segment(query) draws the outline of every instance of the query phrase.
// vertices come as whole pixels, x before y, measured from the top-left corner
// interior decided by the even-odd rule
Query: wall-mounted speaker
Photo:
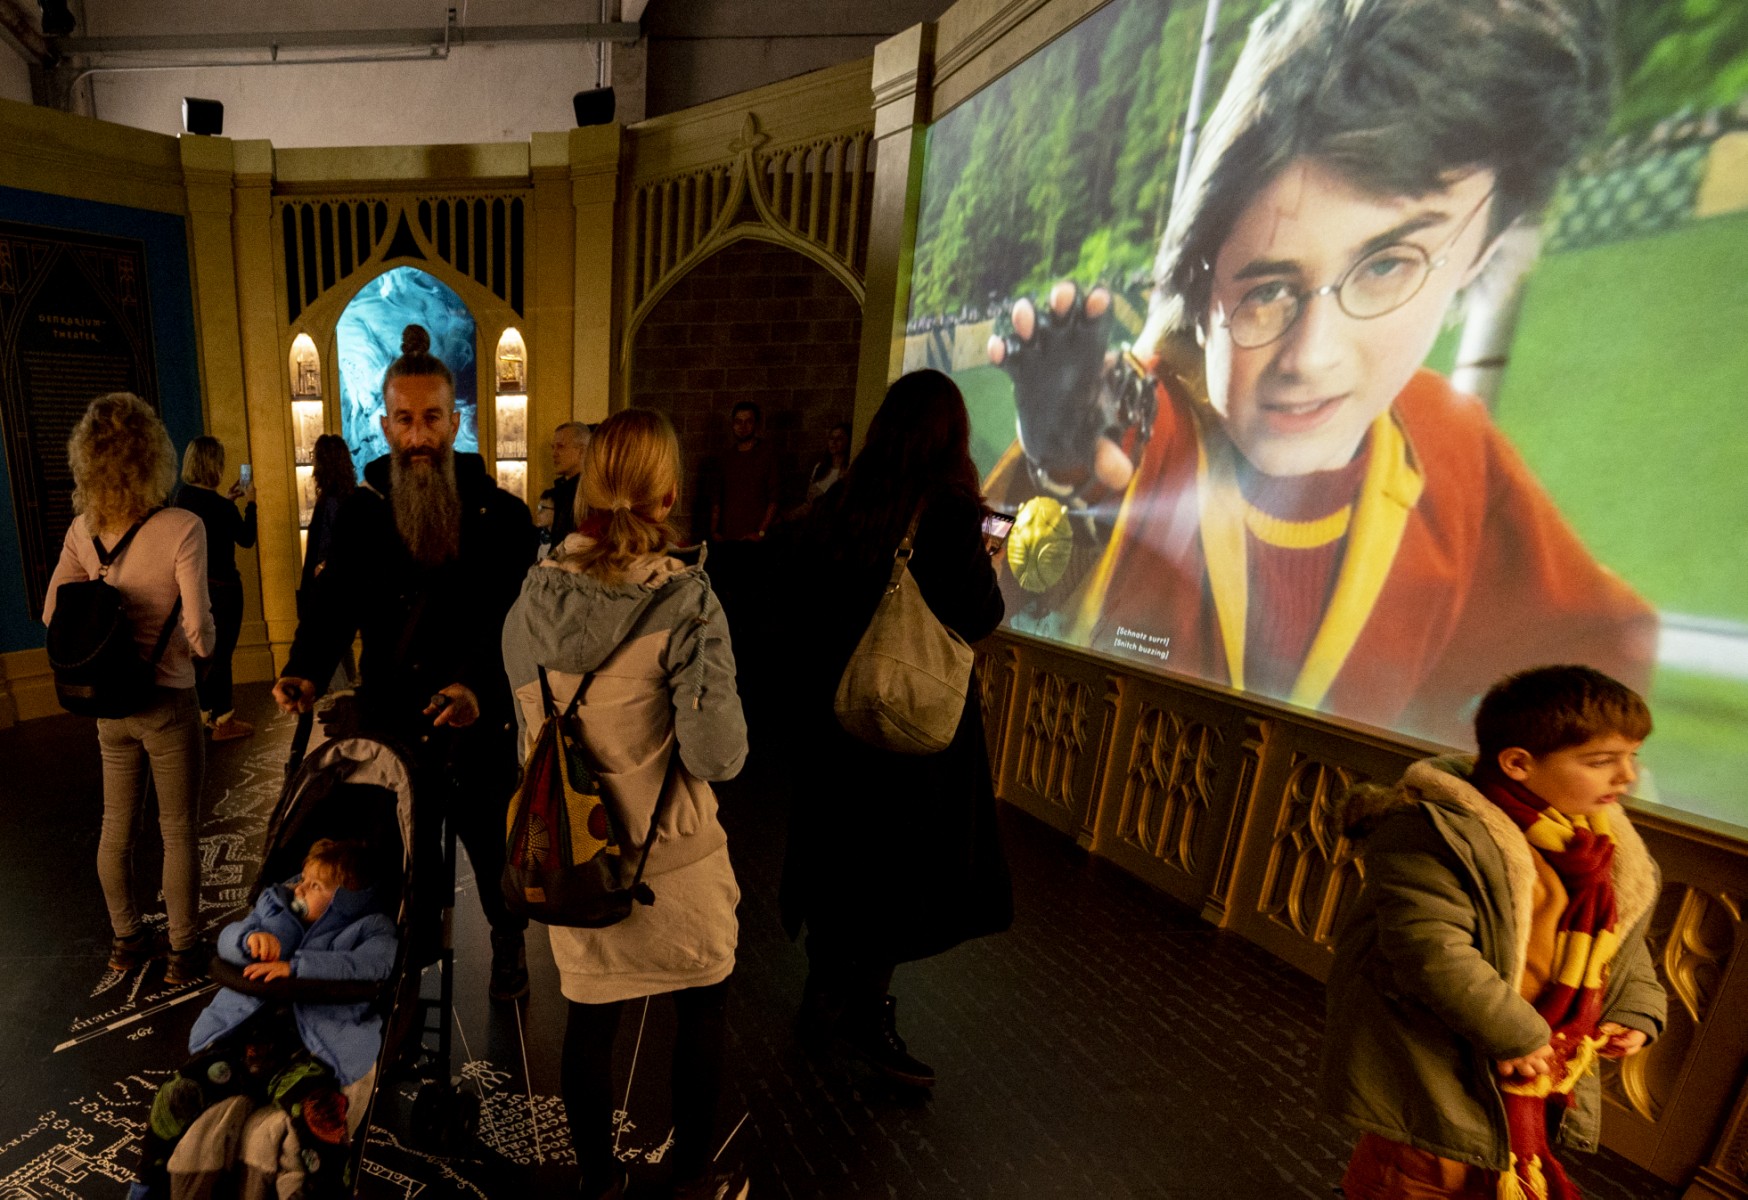
[[[41,25],[43,36],[51,38],[59,38],[71,35],[76,25],[76,20],[69,7],[68,0],[41,0]]]
[[[613,88],[609,86],[596,88],[576,93],[573,99],[573,107],[577,126],[583,127],[612,123],[616,112],[616,101]]]
[[[216,136],[223,134],[224,107],[221,101],[189,97],[182,100],[182,117],[184,131],[190,134]]]

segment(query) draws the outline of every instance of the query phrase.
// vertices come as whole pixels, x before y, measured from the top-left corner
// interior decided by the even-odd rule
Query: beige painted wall
[[[31,90],[27,64],[10,43],[0,39],[0,98],[25,103],[31,103]]]
[[[224,102],[226,137],[270,140],[277,148],[524,141],[534,132],[574,126],[571,101],[574,92],[594,85],[595,70],[593,49],[578,42],[460,47],[447,60],[342,65],[199,69],[93,76],[95,111],[100,119],[170,134],[181,132],[180,99],[190,94]]]

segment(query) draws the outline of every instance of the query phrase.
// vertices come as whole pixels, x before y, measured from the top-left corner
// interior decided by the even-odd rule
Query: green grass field
[[[1748,622],[1748,272],[1748,214],[1700,220],[1663,235],[1547,257],[1530,277],[1496,418],[1593,553],[1664,611]],[[1663,802],[1748,827],[1748,681],[1665,670],[1655,680],[1652,697],[1658,727],[1645,752]]]
[[[1748,274],[1748,214],[1698,221],[1669,234],[1549,257],[1538,264],[1530,280],[1496,418],[1591,550],[1663,610],[1748,622]]]

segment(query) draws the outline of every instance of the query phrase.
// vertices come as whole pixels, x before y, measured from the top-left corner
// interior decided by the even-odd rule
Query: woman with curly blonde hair
[[[131,839],[143,792],[142,768],[148,764],[156,787],[164,854],[162,876],[169,926],[167,984],[181,984],[204,975],[204,962],[197,946],[198,886],[196,819],[204,769],[204,740],[195,686],[194,658],[212,655],[216,639],[207,586],[207,550],[203,523],[193,512],[163,507],[176,478],[177,455],[162,422],[147,403],[128,393],[115,393],[93,400],[68,442],[76,513],[51,580],[42,620],[51,621],[61,585],[101,578],[119,590],[142,658],[150,658],[163,630],[170,630],[166,647],[156,666],[157,693],[151,705],[129,716],[96,720],[103,765],[104,808],[97,865],[113,931],[109,967],[127,971],[164,951],[164,944],[143,926],[134,894]],[[128,544],[103,564],[131,534]]]
[[[714,1114],[721,1083],[727,979],[734,967],[739,893],[710,782],[737,775],[746,754],[746,735],[727,623],[702,568],[702,554],[677,552],[668,519],[679,493],[679,451],[672,425],[660,413],[632,408],[601,424],[586,452],[576,504],[577,528],[551,557],[530,571],[503,630],[504,659],[528,747],[545,714],[543,679],[560,709],[582,692],[574,729],[606,784],[626,855],[639,856],[653,831],[643,878],[660,901],[605,929],[550,927],[551,945],[569,1010],[560,1075],[585,1197],[618,1197],[621,1185],[612,1140],[612,1048],[624,1001],[665,993],[675,996],[678,1028],[673,1075],[675,1197],[714,1196],[730,1181],[710,1169]]]

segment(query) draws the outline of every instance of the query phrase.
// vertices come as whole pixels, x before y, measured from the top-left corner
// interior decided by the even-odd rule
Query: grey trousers
[[[131,717],[97,720],[98,738],[102,756],[104,806],[97,865],[113,932],[118,937],[130,937],[142,927],[134,893],[133,842],[144,798],[144,769],[148,764],[156,789],[164,856],[162,873],[171,947],[183,950],[193,945],[198,935],[198,886],[197,825],[204,770],[205,741],[195,689],[159,688],[156,703]]]

